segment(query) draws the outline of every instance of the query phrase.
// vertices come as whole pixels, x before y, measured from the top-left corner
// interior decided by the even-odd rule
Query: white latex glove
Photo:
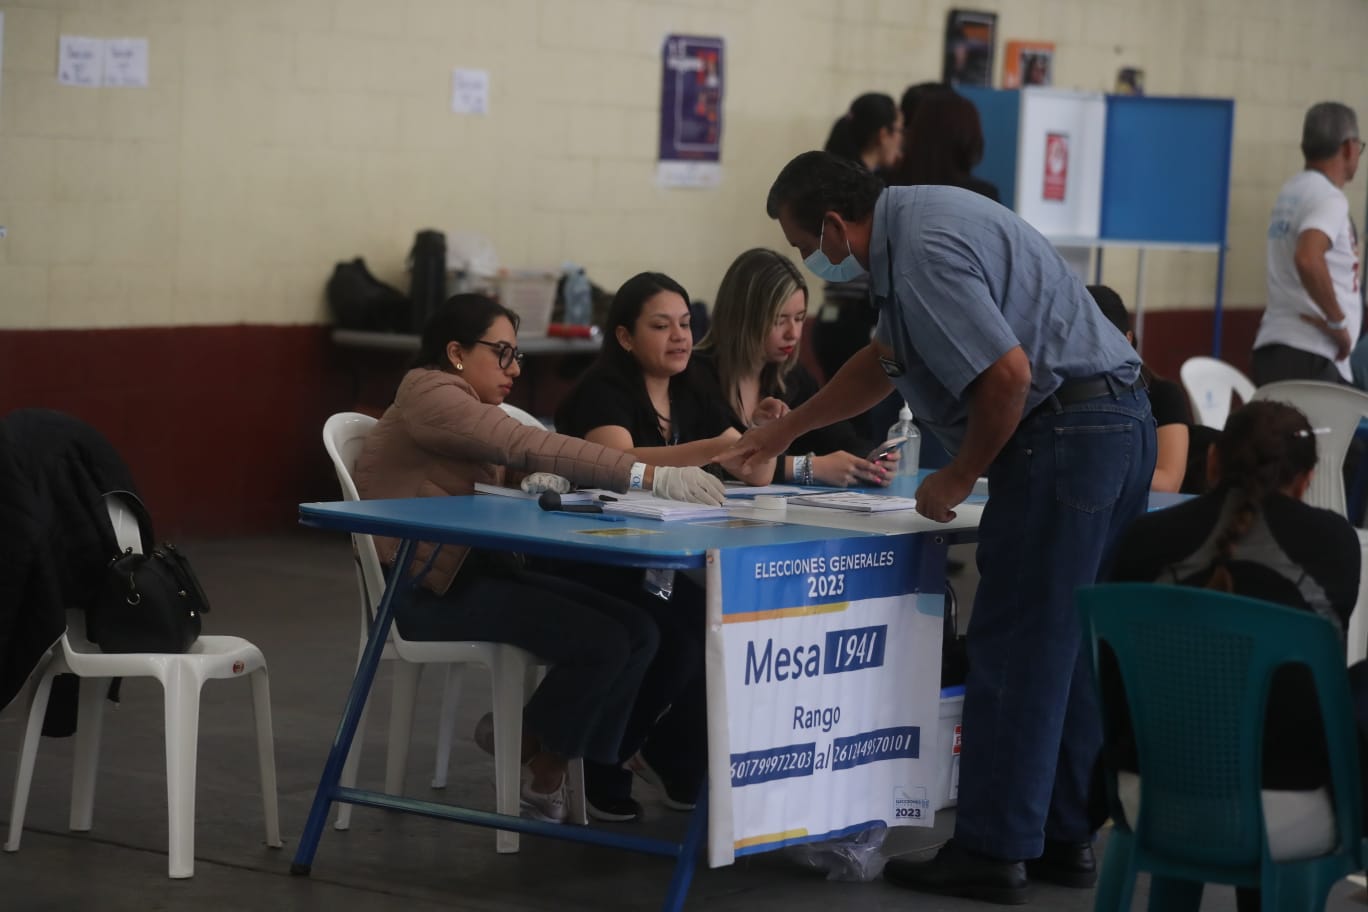
[[[698,467],[679,467],[657,466],[654,471],[654,478],[652,492],[656,497],[715,506],[721,506],[725,500],[725,488],[722,482],[712,475]]]
[[[538,494],[550,491],[559,494],[565,494],[570,492],[572,488],[571,482],[567,478],[553,473],[537,472],[523,478],[520,486],[523,491],[530,494]]]

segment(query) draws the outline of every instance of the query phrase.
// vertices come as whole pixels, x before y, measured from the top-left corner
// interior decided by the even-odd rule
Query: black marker
[[[551,491],[546,491],[541,494],[538,500],[539,505],[542,510],[572,513],[593,513],[600,514],[604,511],[601,505],[593,503],[563,504],[559,494]]]

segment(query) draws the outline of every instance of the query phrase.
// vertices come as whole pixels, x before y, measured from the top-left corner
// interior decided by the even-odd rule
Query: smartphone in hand
[[[901,449],[906,442],[908,438],[904,436],[897,436],[885,441],[873,450],[868,457],[868,461],[873,462],[880,461],[895,452]]]

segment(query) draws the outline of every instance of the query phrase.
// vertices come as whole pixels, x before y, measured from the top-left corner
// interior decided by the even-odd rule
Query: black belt
[[[1067,380],[1029,413],[1027,417],[1033,417],[1048,412],[1058,413],[1065,406],[1106,396],[1119,396],[1120,394],[1146,388],[1143,379],[1138,377],[1132,384],[1124,384],[1109,375],[1079,380]]]

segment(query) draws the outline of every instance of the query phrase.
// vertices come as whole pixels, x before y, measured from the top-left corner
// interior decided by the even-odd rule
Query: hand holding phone
[[[904,436],[897,436],[890,439],[881,444],[872,451],[868,458],[869,462],[876,462],[884,459],[901,449],[906,442],[908,438]]]

